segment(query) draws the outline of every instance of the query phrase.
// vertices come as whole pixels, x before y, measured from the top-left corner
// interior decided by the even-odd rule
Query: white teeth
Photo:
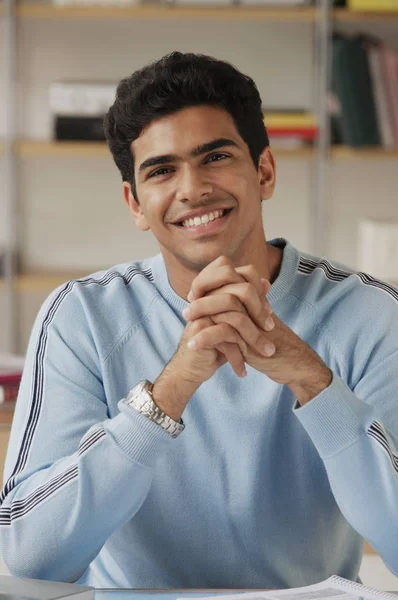
[[[211,212],[200,217],[191,218],[186,220],[182,222],[182,226],[185,227],[202,226],[207,224],[207,223],[212,221],[223,216],[226,210],[216,210],[218,211]]]

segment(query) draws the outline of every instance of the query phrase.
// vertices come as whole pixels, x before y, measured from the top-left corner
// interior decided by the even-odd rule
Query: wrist
[[[159,376],[154,382],[151,394],[154,402],[164,413],[172,419],[178,422],[180,419],[184,410],[190,399],[200,385],[196,382],[189,381],[185,380],[173,369],[169,363]]]
[[[325,366],[326,367],[315,374],[310,375],[312,376],[306,380],[294,383],[288,385],[289,388],[295,396],[300,405],[303,406],[316,397],[330,385],[333,379],[333,373],[329,368]]]

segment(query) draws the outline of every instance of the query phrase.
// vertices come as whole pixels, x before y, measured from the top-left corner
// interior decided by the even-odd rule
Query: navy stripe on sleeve
[[[153,282],[153,277],[151,269],[141,270],[134,265],[128,268],[124,274],[119,273],[116,271],[108,271],[99,279],[95,279],[91,277],[70,281],[63,286],[52,301],[44,318],[38,339],[32,379],[31,394],[30,411],[19,452],[13,472],[6,483],[0,496],[0,505],[14,487],[17,475],[25,468],[31,447],[32,441],[39,419],[43,397],[44,365],[44,359],[47,347],[48,331],[50,325],[61,304],[71,291],[76,284],[87,286],[92,284],[105,286],[116,279],[122,279],[127,287],[133,278],[140,275]]]
[[[377,279],[363,272],[351,272],[342,270],[335,267],[326,260],[323,259],[318,262],[300,256],[300,260],[298,268],[298,272],[305,275],[311,275],[315,269],[322,269],[328,279],[337,282],[342,281],[352,275],[359,277],[363,284],[376,287],[386,292],[398,301],[398,289],[395,287],[387,283]]]

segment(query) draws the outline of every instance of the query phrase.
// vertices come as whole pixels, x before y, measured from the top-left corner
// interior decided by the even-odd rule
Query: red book
[[[19,384],[13,384],[9,385],[0,385],[0,404],[6,404],[16,402],[18,394],[19,388]]]
[[[315,140],[318,135],[318,131],[319,131],[317,127],[292,127],[286,128],[284,127],[280,128],[272,127],[268,127],[267,130],[269,137],[296,137],[308,140]]]

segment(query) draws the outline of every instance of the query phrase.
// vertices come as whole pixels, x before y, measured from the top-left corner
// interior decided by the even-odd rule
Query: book
[[[388,106],[392,123],[392,130],[394,142],[394,147],[398,149],[398,54],[384,44],[381,47],[381,51],[383,59],[384,74],[386,83],[386,87]]]
[[[385,54],[383,50],[383,44],[373,43],[370,41],[367,45],[367,51],[371,75],[372,85],[375,102],[378,125],[380,133],[382,145],[385,149],[390,149],[394,147],[394,133],[392,115],[390,109],[390,100],[388,94],[386,71],[384,63],[385,61]]]
[[[280,590],[269,590],[250,592],[242,592],[235,594],[227,594],[222,596],[222,600],[328,600],[329,597],[335,600],[397,600],[398,596],[394,594],[381,591],[334,575],[321,582],[307,586]],[[220,600],[220,596],[208,596],[205,600]],[[189,600],[181,597],[176,600]]]
[[[340,134],[342,143],[355,147],[380,145],[380,138],[373,90],[365,40],[363,36],[348,37],[340,35],[336,35],[333,40],[332,47],[332,88],[331,92],[335,102],[339,107],[339,119],[334,114],[334,122],[332,126]]]
[[[0,600],[54,600],[72,598],[75,600],[94,600],[94,588],[70,583],[47,581],[35,579],[25,579],[8,576],[0,576]]]
[[[351,10],[364,11],[384,11],[382,10],[390,11],[388,10],[398,11],[398,0],[347,0],[347,8]]]

